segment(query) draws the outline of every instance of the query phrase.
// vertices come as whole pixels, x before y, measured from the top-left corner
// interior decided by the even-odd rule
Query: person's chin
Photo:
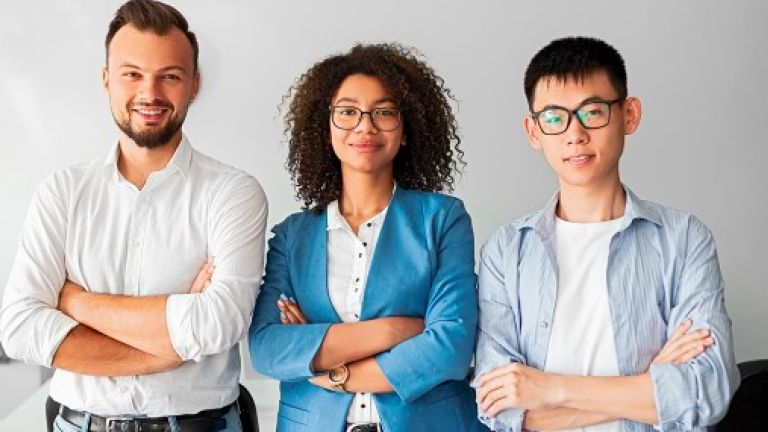
[[[379,172],[384,170],[385,167],[378,163],[370,163],[373,161],[356,161],[356,163],[348,164],[348,166],[351,170],[359,173],[370,174],[375,174]]]

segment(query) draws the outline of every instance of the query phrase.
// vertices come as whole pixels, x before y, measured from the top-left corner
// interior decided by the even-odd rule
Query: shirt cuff
[[[49,340],[56,341],[49,348],[43,363],[47,367],[52,368],[53,359],[61,344],[71,330],[80,323],[63,313],[57,313],[52,316],[52,322],[48,328],[52,329]]]
[[[492,431],[513,432],[521,432],[525,413],[525,410],[521,408],[509,408],[498,413],[495,417],[491,417],[482,412],[478,408],[478,419]]]
[[[689,378],[686,373],[687,365],[661,364],[651,364],[650,373],[654,388],[654,397],[659,420],[658,424],[653,427],[660,431],[673,431],[681,429],[690,430],[695,422],[696,408],[695,391],[689,388]]]
[[[194,300],[192,295],[171,295],[167,298],[166,309],[166,316],[168,331],[172,346],[182,361],[186,361],[190,360],[198,362],[203,358],[202,349],[194,332],[193,320],[191,311],[195,308],[191,304]]]

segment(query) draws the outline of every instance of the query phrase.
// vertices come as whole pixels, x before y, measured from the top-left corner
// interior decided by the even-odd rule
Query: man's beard
[[[127,120],[122,122],[113,114],[114,121],[126,136],[135,142],[137,146],[149,149],[159,148],[169,142],[172,137],[176,134],[183,124],[186,114],[185,112],[181,116],[175,117],[171,116],[165,125],[159,129],[152,129],[144,131],[138,131],[134,130],[131,124],[131,119],[132,111],[129,106],[128,111],[129,115]],[[168,105],[164,104],[165,107],[172,108]]]

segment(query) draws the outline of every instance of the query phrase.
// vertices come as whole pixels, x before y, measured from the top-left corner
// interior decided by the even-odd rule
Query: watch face
[[[331,370],[329,373],[329,379],[334,382],[341,383],[345,382],[347,378],[348,374],[348,370],[345,366],[341,366]]]
[[[329,374],[329,377],[331,381],[338,381],[339,379],[339,372],[338,368],[335,368],[331,370]]]

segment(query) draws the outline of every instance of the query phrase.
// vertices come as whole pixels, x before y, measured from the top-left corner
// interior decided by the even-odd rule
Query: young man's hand
[[[704,328],[687,333],[693,324],[692,320],[689,319],[680,324],[680,325],[653,360],[651,364],[662,364],[666,363],[677,364],[682,364],[696,357],[703,352],[714,343],[714,339],[710,336],[710,332]]]
[[[543,409],[552,408],[558,405],[558,390],[556,386],[555,375],[546,373],[519,363],[513,363],[494,370],[480,377],[478,381],[478,391],[476,400],[481,410],[490,416],[494,416],[503,410],[516,407],[527,409]]]

